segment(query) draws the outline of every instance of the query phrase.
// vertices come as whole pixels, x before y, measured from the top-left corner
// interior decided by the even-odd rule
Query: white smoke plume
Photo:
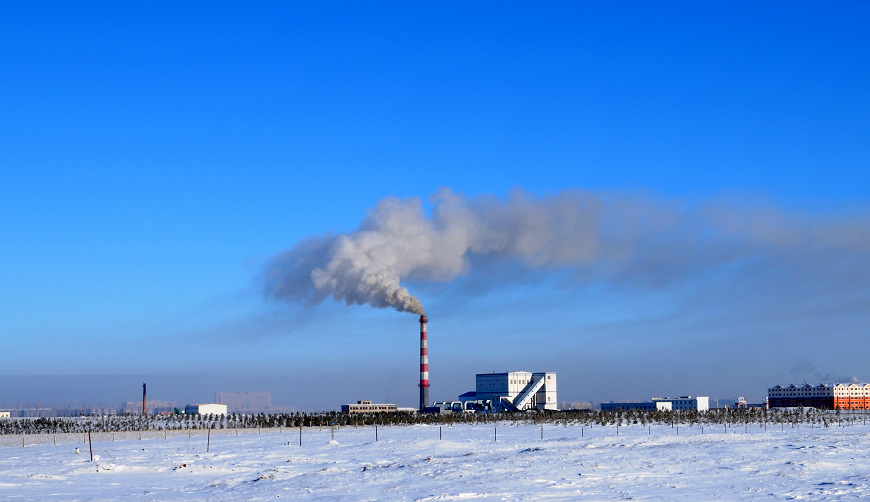
[[[465,197],[444,188],[431,197],[431,215],[426,213],[421,199],[383,198],[353,233],[312,237],[273,258],[266,270],[266,295],[284,300],[316,305],[330,296],[349,305],[364,304],[422,315],[425,311],[420,301],[402,285],[403,281],[449,281],[472,272],[472,263],[516,261],[520,266],[530,269],[573,268],[592,275],[656,284],[699,269],[737,264],[765,253],[782,254],[839,250],[866,260],[870,244],[867,217],[843,218],[801,217],[769,207],[711,201],[701,205],[634,194],[604,194],[575,190],[539,197],[517,189],[505,200],[493,196]]]

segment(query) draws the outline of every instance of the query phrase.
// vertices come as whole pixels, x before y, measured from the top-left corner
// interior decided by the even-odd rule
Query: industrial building
[[[672,410],[677,411],[691,410],[698,411],[705,411],[709,410],[709,397],[703,397],[681,396],[677,398],[663,397],[654,397],[650,400],[654,402],[670,402],[672,406]]]
[[[219,415],[225,415],[228,413],[227,406],[223,404],[189,404],[185,406],[184,413],[187,414],[195,414],[204,415],[208,414]]]
[[[808,384],[797,386],[793,384],[786,386],[777,385],[768,389],[768,407],[809,407],[832,410],[839,409],[843,410],[870,409],[870,384],[860,383],[845,383],[823,384],[815,386]]]
[[[354,414],[365,413],[382,413],[397,412],[398,408],[396,404],[383,404],[373,403],[369,400],[361,400],[354,404],[349,404],[341,405],[341,409],[342,413]]]
[[[703,397],[681,396],[677,398],[663,397],[654,397],[648,402],[631,402],[609,403],[601,403],[601,411],[614,411],[618,409],[625,410],[663,410],[684,411],[688,410],[701,411],[705,411],[709,410],[709,397]]]
[[[441,411],[522,411],[535,409],[540,410],[558,410],[556,373],[550,372],[538,372],[516,371],[500,373],[482,373],[476,375],[476,390],[462,394],[456,401],[449,401],[434,403]]]
[[[602,411],[616,411],[620,410],[625,411],[641,410],[642,411],[672,411],[672,403],[665,401],[658,401],[656,402],[623,402],[601,403],[600,407]]]

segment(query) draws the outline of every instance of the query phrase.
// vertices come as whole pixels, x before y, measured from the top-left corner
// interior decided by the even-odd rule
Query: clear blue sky
[[[0,5],[0,330],[3,342],[0,403],[135,400],[143,380],[156,400],[208,401],[215,391],[271,391],[276,403],[303,409],[331,409],[362,398],[416,405],[418,324],[411,315],[329,300],[310,308],[282,302],[263,294],[262,276],[272,258],[310,236],[353,232],[382,199],[419,197],[431,211],[430,196],[445,186],[461,196],[506,199],[515,188],[540,199],[577,189],[686,208],[689,220],[710,203],[745,211],[752,230],[763,214],[794,223],[799,236],[787,252],[745,251],[713,268],[686,267],[677,281],[635,280],[633,267],[589,279],[582,265],[545,267],[530,274],[470,272],[452,281],[403,281],[426,305],[430,316],[432,399],[449,399],[473,387],[474,373],[495,370],[557,371],[561,400],[645,399],[656,393],[761,397],[773,383],[854,377],[867,382],[870,260],[870,165],[870,3],[850,1],[833,3],[560,2],[542,6],[514,2],[380,3],[358,2],[233,4],[10,2]],[[667,259],[637,259],[654,267],[684,260],[678,251]],[[832,234],[841,245],[816,245]]]

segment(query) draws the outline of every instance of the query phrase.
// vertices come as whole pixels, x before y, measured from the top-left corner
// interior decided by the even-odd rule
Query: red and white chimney
[[[428,350],[427,323],[428,319],[425,315],[421,315],[419,320],[420,324],[420,409],[422,413],[429,404],[429,377]]]

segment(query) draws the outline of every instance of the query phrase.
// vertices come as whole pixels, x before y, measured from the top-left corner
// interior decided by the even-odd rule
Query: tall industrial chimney
[[[422,413],[429,405],[429,375],[428,352],[427,323],[428,319],[425,315],[421,315],[419,320],[420,324],[420,410]]]
[[[146,389],[146,385],[147,384],[143,383],[143,394],[142,403],[143,415],[147,415],[147,410]]]

